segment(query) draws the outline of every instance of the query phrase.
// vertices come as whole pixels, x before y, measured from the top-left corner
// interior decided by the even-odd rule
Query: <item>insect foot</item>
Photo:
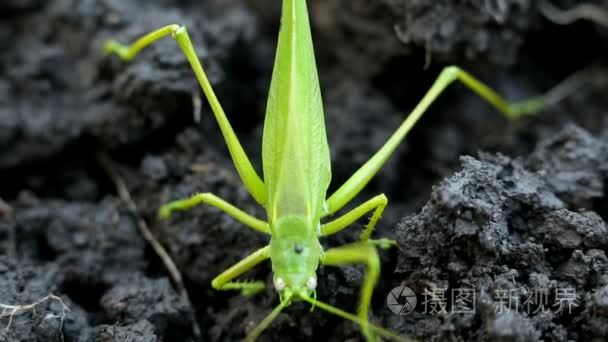
[[[378,247],[382,249],[389,249],[389,248],[397,246],[397,244],[395,240],[383,238],[381,239],[371,239],[367,241],[370,245],[373,245]]]

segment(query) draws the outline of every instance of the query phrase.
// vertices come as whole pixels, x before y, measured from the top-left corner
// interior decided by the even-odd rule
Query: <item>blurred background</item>
[[[267,95],[273,66],[281,3],[277,0],[138,1],[134,0],[3,0],[0,9],[0,304],[29,304],[52,293],[59,294],[71,311],[64,316],[58,302],[49,299],[46,310],[16,316],[9,329],[0,331],[0,341],[133,341],[140,335],[143,341],[228,341],[241,339],[278,301],[272,287],[253,298],[213,291],[209,283],[214,276],[266,242],[267,238],[249,230],[214,209],[202,206],[162,224],[155,219],[160,203],[208,190],[263,218],[264,213],[247,194],[233,168],[218,127],[177,44],[169,38],[156,43],[128,64],[102,53],[101,46],[109,37],[127,43],[156,28],[173,22],[187,27],[220,101],[245,148],[261,171],[261,136]],[[606,85],[608,2],[584,1],[593,8],[575,10],[581,1],[507,0],[308,0],[332,157],[333,179],[331,190],[336,188],[380,147],[427,91],[444,66],[455,64],[464,68],[512,101],[542,94],[579,71],[586,70],[584,84],[562,101],[532,117],[510,122],[459,83],[449,88],[425,115],[387,165],[358,198],[360,202],[383,191],[389,198],[389,206],[377,234],[393,237],[399,219],[417,213],[431,197],[432,186],[460,169],[460,155],[477,155],[478,151],[498,152],[513,157],[530,155],[539,142],[555,137],[566,125],[575,124],[596,139],[590,148],[602,159],[608,134]],[[385,293],[408,276],[394,272],[399,256],[397,251],[383,253],[383,275],[377,289],[374,321],[417,338],[492,339],[478,315],[464,330],[436,330],[444,321],[410,317],[397,322],[384,307]],[[325,313],[296,304],[277,320],[262,340],[361,340],[357,328]],[[354,312],[362,271],[360,267],[319,270],[319,298]],[[181,270],[190,298],[185,298],[169,276],[161,259],[140,232],[144,221]],[[599,191],[567,208],[584,207],[608,217],[604,177],[599,177]],[[565,339],[606,334],[605,328],[583,330],[581,322],[563,327]],[[248,273],[247,278],[271,280],[269,264]],[[129,207],[116,189],[117,180],[122,180],[136,208]],[[330,240],[329,245],[343,244],[357,236],[358,228]],[[559,319],[548,319],[544,332]]]

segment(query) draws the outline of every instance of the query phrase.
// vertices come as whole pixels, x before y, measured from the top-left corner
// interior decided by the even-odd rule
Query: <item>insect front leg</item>
[[[376,225],[388,203],[387,197],[383,194],[376,196],[360,205],[342,216],[321,226],[321,235],[324,236],[334,234],[346,228],[365,215],[373,210],[373,214],[360,237],[363,242],[367,242],[369,239]],[[381,239],[372,241],[375,243],[385,248],[395,243],[393,241],[386,239]]]
[[[367,341],[376,341],[369,327],[369,320],[368,316],[371,297],[380,272],[380,267],[379,258],[376,250],[373,246],[366,243],[357,243],[327,250],[320,262],[325,265],[337,266],[347,264],[364,264],[367,266],[360,297],[360,301],[358,311],[358,316],[361,322],[362,329]]]
[[[231,281],[234,279],[270,257],[270,250],[268,245],[259,249],[234,265],[213,279],[212,283],[212,287],[217,290],[240,290],[243,295],[252,295],[264,289],[265,285],[262,281],[248,282]]]
[[[162,219],[167,219],[174,211],[184,211],[189,210],[195,206],[203,203],[218,208],[238,221],[262,233],[270,234],[270,229],[268,223],[264,221],[254,217],[231,204],[211,193],[200,193],[187,198],[173,201],[162,206],[159,210],[158,216]]]
[[[334,193],[326,201],[326,215],[333,214],[350,202],[352,198],[360,192],[376,174],[394,152],[408,133],[431,105],[446,88],[455,81],[459,81],[475,93],[499,110],[507,119],[515,119],[538,111],[548,104],[544,95],[521,102],[508,102],[492,89],[465,71],[455,66],[449,66],[442,71],[430,89],[416,107],[384,145]]]
[[[214,92],[198,57],[185,27],[177,25],[168,25],[146,35],[130,45],[124,45],[112,40],[107,41],[103,47],[105,52],[109,54],[115,54],[125,61],[130,61],[146,47],[165,36],[170,35],[176,40],[190,64],[214,114],[227,145],[234,164],[240,177],[248,190],[257,202],[262,205],[266,204],[267,199],[266,189],[265,185],[252,165],[229,122]]]

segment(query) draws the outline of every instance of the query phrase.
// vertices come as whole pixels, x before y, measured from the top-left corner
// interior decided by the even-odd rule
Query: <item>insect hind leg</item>
[[[457,66],[447,66],[440,74],[426,94],[414,109],[406,118],[384,145],[340,187],[326,200],[326,214],[332,214],[339,210],[351,201],[369,182],[378,172],[418,121],[449,85],[457,81],[461,83],[473,92],[500,111],[508,119],[516,119],[523,116],[533,114],[546,107],[549,103],[545,95],[532,98],[519,102],[509,102],[488,86]]]
[[[145,48],[160,39],[169,35],[177,42],[190,64],[214,114],[227,145],[234,164],[241,179],[250,193],[259,204],[265,205],[267,200],[266,187],[250,161],[228,120],[213,90],[195,50],[187,31],[185,27],[174,24],[158,29],[142,37],[130,45],[124,45],[114,40],[109,40],[104,43],[103,50],[108,54],[115,54],[125,61],[130,61],[136,56]]]

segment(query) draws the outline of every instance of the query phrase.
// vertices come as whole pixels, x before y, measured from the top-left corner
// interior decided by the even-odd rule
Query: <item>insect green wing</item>
[[[292,215],[303,217],[309,222],[317,222],[320,218],[327,190],[331,177],[330,155],[325,128],[323,107],[313,47],[307,8],[305,0],[284,0],[279,38],[264,127],[263,146],[263,168],[268,197],[266,208],[270,225],[279,218]]]

